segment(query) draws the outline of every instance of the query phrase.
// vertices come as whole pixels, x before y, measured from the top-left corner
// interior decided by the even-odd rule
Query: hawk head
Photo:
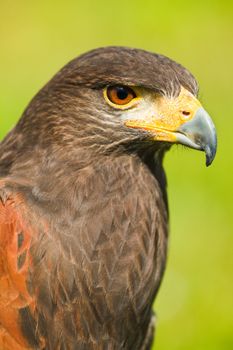
[[[197,99],[198,87],[195,79],[190,72],[179,64],[164,56],[137,49],[122,47],[108,47],[96,49],[80,56],[69,63],[45,86],[33,100],[26,111],[21,121],[24,131],[30,129],[30,140],[48,144],[49,138],[61,146],[72,145],[73,149],[81,144],[83,148],[87,147],[105,152],[122,147],[143,147],[149,144],[157,148],[168,148],[173,143],[177,143],[206,152],[206,165],[210,165],[215,156],[217,143],[214,124],[208,114]]]

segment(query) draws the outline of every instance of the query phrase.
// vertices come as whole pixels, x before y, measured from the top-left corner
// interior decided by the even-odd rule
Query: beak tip
[[[204,150],[206,154],[206,165],[207,167],[210,166],[215,158],[217,149],[217,137],[216,132],[214,126],[212,130],[213,131],[212,136],[212,137],[206,145],[205,143]]]
[[[213,160],[214,159],[212,159],[206,155],[206,167],[210,166]]]
[[[208,146],[204,149],[206,156],[206,165],[207,167],[211,165],[215,157],[216,153],[216,143],[215,146],[211,148]]]

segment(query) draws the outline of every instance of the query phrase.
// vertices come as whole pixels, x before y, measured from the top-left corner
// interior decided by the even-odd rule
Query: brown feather
[[[0,175],[2,179],[0,191],[0,247],[1,251],[0,266],[0,346],[2,350],[17,349],[78,349],[82,350],[113,349],[149,349],[153,336],[152,303],[160,285],[165,266],[167,241],[167,225],[168,219],[165,175],[162,166],[163,153],[169,148],[166,144],[146,142],[144,133],[122,127],[118,114],[113,112],[103,101],[102,86],[116,82],[144,86],[169,95],[175,86],[176,94],[182,84],[195,94],[197,87],[195,80],[187,70],[167,58],[140,50],[121,48],[107,48],[93,51],[71,62],[54,77],[38,94],[29,105],[19,122],[1,144],[0,157]]]

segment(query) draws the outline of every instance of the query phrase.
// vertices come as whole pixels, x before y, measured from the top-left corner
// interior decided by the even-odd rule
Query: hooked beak
[[[217,146],[217,140],[215,127],[212,120],[208,114],[203,108],[199,108],[194,115],[193,119],[181,125],[177,130],[176,134],[177,142],[192,148],[200,150],[205,152],[206,156],[206,166],[209,166],[211,164],[215,157]]]
[[[155,113],[151,116],[145,118],[141,117],[137,119],[126,120],[125,125],[129,127],[136,128],[148,131],[152,140],[183,144],[184,145],[199,150],[204,151],[206,155],[206,165],[209,166],[212,162],[215,156],[217,147],[217,140],[215,127],[210,117],[201,105],[199,101],[190,92],[183,88],[182,88],[179,96],[175,98],[168,98],[161,96],[156,99],[155,108]]]

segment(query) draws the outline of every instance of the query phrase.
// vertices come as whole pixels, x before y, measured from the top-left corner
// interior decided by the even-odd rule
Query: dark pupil
[[[127,89],[126,89],[123,87],[118,87],[116,88],[117,96],[120,100],[123,100],[127,98],[128,97],[128,93]]]

